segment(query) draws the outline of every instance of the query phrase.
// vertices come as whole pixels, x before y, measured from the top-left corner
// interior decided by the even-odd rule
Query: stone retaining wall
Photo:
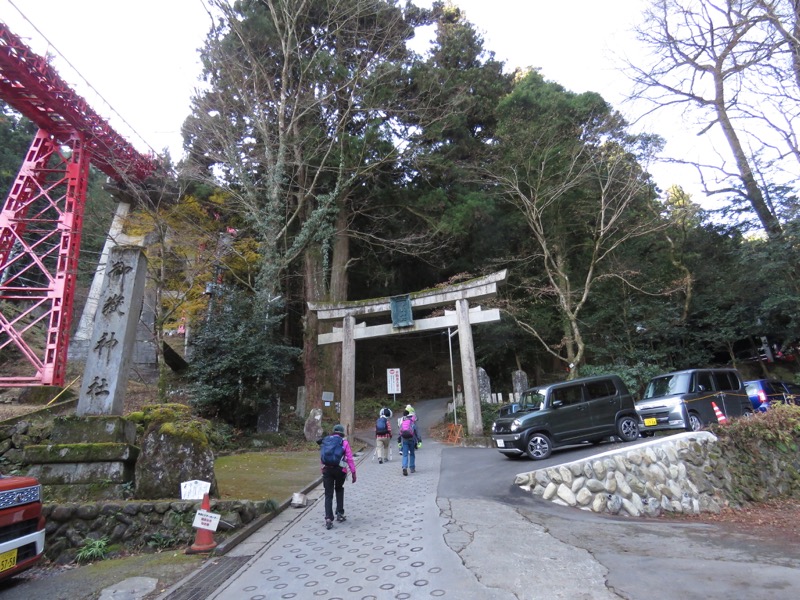
[[[19,469],[23,459],[23,450],[27,445],[39,444],[48,439],[52,431],[52,420],[44,420],[31,417],[27,418],[20,418],[0,424],[0,473],[10,474]]]
[[[623,514],[633,516],[657,516],[664,512],[687,513],[695,514],[704,511],[717,512],[730,501],[734,489],[733,480],[726,459],[719,450],[716,436],[709,432],[683,433],[653,440],[632,448],[626,448],[601,454],[555,467],[519,474],[514,482],[524,489],[555,503],[600,513]]]
[[[192,527],[196,511],[200,508],[200,501],[106,501],[82,503],[48,503],[46,494],[42,512],[46,519],[45,556],[52,561],[64,564],[72,562],[85,541],[106,538],[111,549],[116,545],[127,550],[136,551],[174,547],[189,547],[194,541],[197,530]],[[26,446],[48,443],[53,427],[52,420],[46,413],[42,419],[33,415],[0,425],[0,472],[10,474],[19,471],[27,475],[27,469],[22,465],[23,451]],[[213,537],[218,544],[233,536],[255,520],[276,510],[275,502],[242,500],[226,501],[211,499],[211,512],[221,514],[221,522]]]
[[[197,530],[192,527],[195,515],[200,506],[200,501],[173,501],[165,500],[145,502],[108,502],[61,504],[45,504],[42,511],[46,519],[45,555],[49,560],[63,564],[72,562],[85,541],[106,538],[111,549],[116,545],[128,551],[155,550],[174,547],[189,547],[194,542]],[[220,526],[214,534],[215,543],[219,543],[259,517],[276,509],[274,503],[267,501],[256,502],[243,500],[225,501],[211,499],[210,511],[221,515]]]

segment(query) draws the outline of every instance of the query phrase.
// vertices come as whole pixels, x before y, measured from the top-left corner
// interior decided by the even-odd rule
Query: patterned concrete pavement
[[[372,448],[368,447],[359,459],[357,484],[345,483],[345,509],[347,521],[335,524],[332,530],[325,530],[322,487],[318,487],[310,494],[308,507],[299,514],[289,508],[283,522],[272,522],[227,555],[232,558],[251,555],[247,563],[215,590],[204,596],[210,600],[321,599],[352,599],[469,598],[512,600],[516,594],[485,587],[464,565],[458,555],[446,545],[444,535],[447,524],[436,503],[442,446],[426,439],[422,450],[417,452],[417,472],[403,477],[396,450],[393,461],[379,464],[371,458]]]
[[[372,457],[373,447],[369,445],[357,456],[358,482],[345,484],[345,507],[347,521],[325,530],[322,485],[308,491],[308,506],[302,509],[288,508],[223,555],[209,559],[203,567],[159,596],[157,600],[233,600],[336,599],[357,600],[443,598],[463,600],[514,600],[527,599],[612,600],[620,597],[606,587],[607,570],[584,549],[564,543],[549,534],[547,525],[536,523],[525,510],[489,499],[444,497],[439,492],[443,451],[465,455],[425,437],[422,449],[417,452],[416,473],[403,476],[396,446],[393,461],[379,465]],[[422,424],[436,423],[444,412],[445,401],[422,401],[415,408]],[[480,476],[467,464],[451,464],[466,478]],[[361,432],[360,439],[371,439],[371,432]]]

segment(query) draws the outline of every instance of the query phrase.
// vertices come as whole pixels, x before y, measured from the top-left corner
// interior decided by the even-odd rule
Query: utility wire
[[[154,155],[158,154],[143,136],[129,123],[124,118],[82,74],[69,60],[29,18],[22,11],[12,0],[7,0],[17,11],[20,15],[47,43],[73,70],[77,75],[106,105],[146,146]]]

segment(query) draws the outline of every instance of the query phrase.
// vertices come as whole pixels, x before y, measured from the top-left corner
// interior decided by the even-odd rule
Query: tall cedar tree
[[[262,298],[286,297],[289,313],[303,317],[292,322],[297,326],[302,322],[303,370],[309,400],[319,404],[322,389],[336,389],[337,373],[320,371],[327,362],[317,354],[317,316],[307,309],[306,301],[346,300],[352,197],[374,172],[394,163],[398,147],[393,143],[393,122],[402,68],[410,55],[405,44],[413,35],[414,25],[425,15],[410,5],[403,9],[397,2],[385,0],[244,0],[231,4],[224,0],[211,1],[223,18],[210,34],[202,53],[207,88],[193,100],[193,113],[184,126],[185,141],[195,173],[220,183],[259,241],[262,261],[256,289]]]

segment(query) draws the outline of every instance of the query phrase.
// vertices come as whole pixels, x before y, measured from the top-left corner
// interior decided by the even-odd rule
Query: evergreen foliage
[[[298,350],[283,343],[277,330],[283,317],[279,304],[261,301],[255,296],[233,289],[227,289],[219,297],[212,299],[207,319],[200,327],[194,340],[195,350],[192,360],[190,377],[192,384],[192,405],[204,416],[220,418],[238,427],[253,427],[260,412],[274,401],[283,384],[285,376],[293,369]]]
[[[0,100],[0,191],[5,199],[16,177],[23,159],[36,133],[36,128],[31,121],[15,112]]]
[[[796,191],[770,162],[751,155],[767,213],[754,209],[752,183],[728,175],[722,212],[703,211],[678,183],[666,191],[656,189],[646,169],[661,147],[660,138],[632,132],[620,114],[597,93],[574,93],[534,70],[508,72],[461,10],[447,2],[434,2],[430,11],[393,0],[321,2],[210,0],[218,19],[201,52],[206,84],[198,93],[183,128],[188,155],[177,180],[158,181],[128,223],[126,232],[147,235],[150,276],[157,290],[156,330],[172,329],[185,317],[195,335],[191,374],[195,405],[205,416],[218,416],[237,426],[250,426],[291,374],[306,381],[309,399],[338,386],[334,352],[316,346],[317,324],[307,302],[354,300],[407,293],[507,268],[510,281],[493,304],[502,309],[503,321],[475,328],[476,357],[494,381],[507,381],[512,370],[523,369],[535,381],[615,371],[635,390],[655,372],[715,364],[741,365],[763,335],[788,350],[800,337],[796,307],[800,298],[800,234]],[[5,108],[0,113],[0,184],[9,187],[35,128]],[[90,182],[83,239],[84,260],[97,258],[115,203],[94,173]],[[418,55],[409,44],[420,26],[432,26],[435,36],[428,51]],[[785,59],[789,41],[775,38],[775,49]],[[652,0],[665,10],[690,3]],[[81,262],[81,273],[92,274],[95,263]],[[648,16],[650,23],[666,25],[657,12]],[[642,80],[655,84],[649,71],[639,71]],[[746,104],[735,103],[726,108],[741,113]],[[785,151],[783,164],[799,154]],[[781,61],[775,73],[790,73]]]

